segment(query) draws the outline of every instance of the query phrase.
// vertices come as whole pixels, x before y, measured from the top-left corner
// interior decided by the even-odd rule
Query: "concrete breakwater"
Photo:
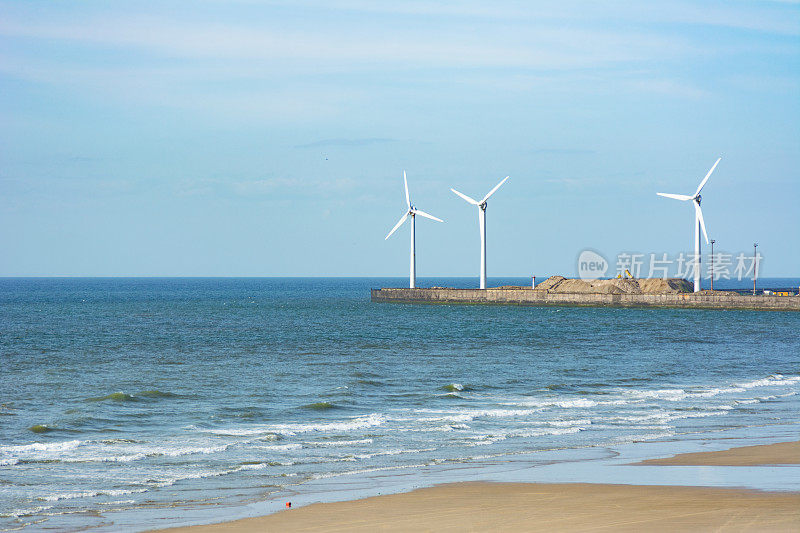
[[[548,306],[623,307],[646,307],[776,311],[800,311],[800,296],[743,295],[725,291],[705,291],[698,293],[685,292],[663,293],[582,293],[556,292],[539,286],[535,289],[524,287],[505,287],[482,289],[426,288],[384,288],[371,290],[371,298],[373,302],[417,303],[438,304],[483,304],[506,305]]]

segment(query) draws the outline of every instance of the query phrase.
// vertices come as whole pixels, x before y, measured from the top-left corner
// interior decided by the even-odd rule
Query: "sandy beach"
[[[549,484],[468,482],[441,485],[400,494],[385,495],[347,502],[315,504],[270,515],[213,525],[169,529],[177,533],[276,531],[529,531],[642,531],[695,531],[702,530],[735,531],[797,531],[800,526],[800,493],[786,493],[693,487],[592,484]],[[694,453],[640,463],[650,465],[709,465],[716,466],[798,464],[799,442],[751,446],[716,452]]]

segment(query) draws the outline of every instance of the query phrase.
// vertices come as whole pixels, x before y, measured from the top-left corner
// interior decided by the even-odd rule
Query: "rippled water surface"
[[[574,448],[653,439],[680,439],[695,432],[796,421],[800,406],[800,314],[729,311],[547,308],[374,304],[369,301],[369,287],[402,285],[398,279],[0,279],[0,529],[112,527],[114,511],[138,512],[143,526],[157,509],[227,507],[266,499],[287,490],[302,491],[303,482],[352,472],[467,461],[540,449]],[[437,285],[471,284],[473,280],[434,280]],[[499,284],[526,280],[492,280]]]

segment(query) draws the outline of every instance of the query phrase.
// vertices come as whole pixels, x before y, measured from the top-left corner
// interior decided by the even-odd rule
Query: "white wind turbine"
[[[694,269],[694,292],[699,292],[701,289],[701,258],[700,253],[701,249],[700,234],[701,228],[707,244],[709,241],[700,205],[702,199],[700,192],[722,158],[719,157],[699,185],[693,196],[685,195],[662,193],[657,193],[658,195],[683,201],[693,200],[695,215],[695,221],[694,252],[695,256]]]
[[[478,207],[479,228],[481,241],[480,287],[480,289],[486,289],[486,213],[487,201],[491,195],[495,193],[509,178],[508,176],[499,183],[479,202],[468,196],[452,188],[451,191],[469,203]]]
[[[386,241],[405,221],[410,215],[411,219],[410,263],[410,288],[416,288],[415,244],[415,216],[418,215],[440,222],[444,222],[442,220],[418,209],[411,204],[410,196],[407,183],[405,170],[403,173],[405,190],[405,194],[407,206],[407,211],[401,218],[385,238]]]

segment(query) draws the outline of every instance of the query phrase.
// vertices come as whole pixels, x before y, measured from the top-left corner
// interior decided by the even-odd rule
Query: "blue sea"
[[[800,313],[659,309],[615,309],[383,304],[370,302],[369,288],[405,285],[405,279],[152,279],[94,279],[0,279],[0,530],[137,530],[240,516],[269,503],[273,511],[287,499],[325,500],[325,480],[366,480],[374,493],[410,488],[403,478],[423,485],[425,472],[454,472],[448,479],[459,479],[466,466],[471,474],[545,450],[551,463],[583,451],[647,442],[678,449],[691,441],[734,435],[796,435],[800,405]],[[474,279],[419,279],[419,285],[474,286]],[[759,286],[797,286],[799,280],[760,280]],[[529,284],[529,279],[490,279],[490,285]]]

